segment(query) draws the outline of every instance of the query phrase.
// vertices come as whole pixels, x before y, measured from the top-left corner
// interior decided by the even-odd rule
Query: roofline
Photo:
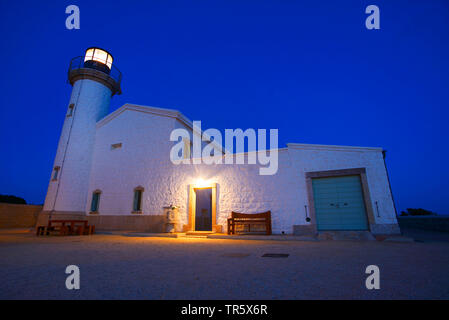
[[[96,127],[97,129],[103,126],[125,111],[130,110],[172,118],[178,120],[193,132],[193,125],[192,121],[182,114],[179,110],[139,105],[127,103],[122,106],[99,121],[97,122]],[[381,152],[384,150],[380,147],[365,147],[353,146],[331,145],[310,144],[294,143],[287,143],[287,148],[289,149],[318,150],[360,152],[365,152],[369,151],[374,152]],[[220,148],[221,152],[225,153],[226,149],[218,144],[214,143]],[[208,136],[202,131],[202,134],[212,142]],[[279,148],[278,151],[280,151],[286,148]],[[270,149],[266,150],[260,150],[263,151],[269,151]]]
[[[191,120],[190,120],[179,111],[175,109],[171,109],[139,105],[127,103],[122,106],[102,119],[97,122],[96,127],[98,129],[105,125],[122,113],[127,110],[129,110],[162,116],[172,118],[179,121],[192,131],[193,135],[193,124]],[[215,142],[210,140],[210,137],[201,130],[202,136],[208,139],[206,142],[211,142],[215,144],[219,148],[221,152],[225,152],[224,148]]]
[[[287,147],[293,149],[314,150],[318,150],[341,151],[364,152],[368,151],[377,152],[381,152],[384,150],[380,147],[365,147],[353,146],[331,145],[308,144],[294,143],[287,143]]]
[[[191,128],[192,124],[190,120],[183,115],[180,111],[173,109],[169,109],[139,105],[127,103],[122,106],[102,119],[98,121],[96,127],[99,128],[106,124],[115,118],[120,114],[126,110],[130,110],[158,115],[173,118],[175,118],[184,123]]]

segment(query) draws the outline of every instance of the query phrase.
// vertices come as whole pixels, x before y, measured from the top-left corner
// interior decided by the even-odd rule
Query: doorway
[[[212,188],[194,188],[195,194],[195,231],[212,231]]]
[[[222,233],[222,226],[216,224],[217,218],[217,205],[219,196],[218,195],[218,183],[210,183],[205,186],[203,185],[190,184],[188,187],[188,223],[183,228],[184,232],[204,231]],[[202,221],[197,224],[196,221],[198,217]],[[209,220],[206,218],[209,217]]]

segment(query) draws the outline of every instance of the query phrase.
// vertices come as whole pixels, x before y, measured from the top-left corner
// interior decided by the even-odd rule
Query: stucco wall
[[[38,215],[42,210],[42,206],[34,205],[10,204],[4,203],[0,203],[0,228],[30,228],[35,226]]]
[[[305,175],[306,172],[358,168],[365,168],[376,225],[397,227],[394,208],[382,155],[382,150],[377,148],[354,148],[292,144],[287,148],[279,150],[279,168],[277,174],[270,176],[259,175],[259,165],[173,165],[169,159],[169,152],[174,143],[169,141],[170,131],[180,126],[176,119],[138,111],[126,110],[107,123],[97,127],[94,156],[85,213],[89,213],[92,192],[98,189],[102,191],[99,209],[99,216],[131,215],[134,188],[141,185],[145,190],[143,194],[143,215],[161,215],[163,207],[172,204],[178,206],[183,225],[188,223],[188,202],[189,186],[200,178],[209,182],[218,184],[217,223],[225,227],[227,219],[232,211],[251,213],[272,210],[272,225],[274,233],[293,233],[293,225],[309,225],[306,221],[305,205],[309,206]],[[122,148],[110,150],[113,143],[122,143]]]
[[[170,189],[173,182],[169,173],[171,163],[169,159],[169,152],[173,143],[169,141],[170,133],[175,127],[175,119],[137,111],[127,110],[120,114],[114,119],[103,126],[98,127],[96,137],[95,149],[88,193],[88,199],[84,209],[88,215],[93,191],[102,190],[99,206],[99,213],[103,215],[126,215],[131,214],[133,206],[133,196],[134,188],[141,186],[145,188],[142,203],[144,214],[162,214],[162,207],[169,205],[166,195],[170,193]],[[122,147],[112,150],[111,145],[117,143],[122,143]]]
[[[389,187],[388,179],[381,149],[373,148],[363,148],[303,145],[293,145],[292,143],[289,147],[293,166],[301,184],[301,189],[305,187],[305,172],[336,170],[354,168],[366,168],[366,172],[371,200],[371,204],[374,210],[374,215],[376,223],[381,224],[397,224],[394,205]]]
[[[302,214],[297,202],[301,195],[299,188],[299,183],[291,173],[291,166],[288,153],[285,149],[279,153],[279,168],[277,174],[270,176],[259,175],[259,165],[223,165],[179,165],[174,167],[172,172],[173,180],[178,182],[174,194],[174,204],[180,206],[180,210],[183,220],[187,223],[188,194],[186,190],[190,184],[195,185],[196,181],[200,178],[210,183],[217,183],[217,224],[222,225],[226,231],[226,222],[232,211],[251,213],[263,212],[268,210],[272,210],[272,228],[274,233],[291,233],[293,224],[306,223],[301,220]]]
[[[70,100],[66,107],[73,103],[74,107],[72,116],[68,117],[65,115],[64,122],[54,162],[53,168],[57,166],[61,167],[58,179],[54,182],[51,175],[43,210],[72,211],[84,211],[86,200],[87,202],[87,187],[88,187],[97,121],[107,115],[109,108],[111,96],[111,90],[98,82],[87,79],[75,81]]]

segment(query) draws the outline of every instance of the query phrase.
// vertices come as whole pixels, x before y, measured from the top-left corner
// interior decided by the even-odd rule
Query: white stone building
[[[112,65],[112,57],[102,49],[88,48],[85,57],[73,58],[69,71],[69,79],[73,89],[59,143],[43,211],[39,220],[73,217],[87,219],[99,229],[163,232],[165,224],[163,208],[172,205],[178,207],[180,220],[176,231],[203,231],[226,232],[227,220],[233,211],[247,213],[271,211],[273,233],[308,234],[329,230],[367,230],[374,234],[391,234],[399,231],[382,148],[374,148],[299,144],[292,143],[278,150],[278,172],[273,175],[259,175],[259,164],[177,164],[173,164],[168,155],[176,142],[169,141],[173,129],[184,128],[192,134],[192,123],[179,111],[128,104],[109,114],[108,110],[111,97],[120,91],[121,74]]]

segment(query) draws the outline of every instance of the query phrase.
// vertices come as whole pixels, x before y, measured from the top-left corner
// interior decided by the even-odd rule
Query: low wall
[[[449,232],[449,217],[435,216],[425,216],[419,217],[413,216],[415,217],[398,217],[398,222],[401,227],[421,229],[438,231]]]
[[[33,228],[36,224],[37,218],[39,214],[42,210],[42,206],[36,205],[12,204],[4,203],[0,203],[0,229],[11,228]]]
[[[66,219],[75,220],[88,220],[88,223],[95,226],[96,230],[100,231],[103,230],[107,231],[120,230],[146,232],[155,232],[157,233],[164,232],[165,222],[165,215],[87,215],[83,212],[51,212],[51,220],[68,220]],[[38,225],[47,225],[50,214],[50,212],[44,211],[39,214],[38,221]]]
[[[165,221],[165,217],[162,215],[131,215],[133,216],[125,215],[121,216],[115,215],[89,215],[88,218],[89,224],[95,225],[96,230],[124,230],[146,232],[153,232],[157,233],[164,232]]]

